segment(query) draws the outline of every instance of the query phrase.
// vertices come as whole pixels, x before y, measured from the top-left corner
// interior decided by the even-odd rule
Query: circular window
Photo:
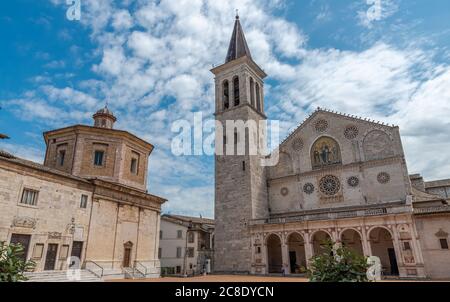
[[[319,119],[315,124],[315,128],[317,132],[321,133],[325,132],[328,128],[329,125],[327,121],[323,119]]]
[[[289,193],[289,189],[285,187],[283,188],[282,188],[280,192],[282,196],[287,196]]]
[[[351,187],[356,187],[358,186],[360,181],[358,180],[360,179],[354,176],[352,177],[350,177],[347,181],[348,185]]]
[[[384,172],[382,172],[378,174],[377,179],[380,184],[386,184],[390,182],[391,177],[388,173]]]
[[[302,140],[303,139],[298,138],[294,140],[292,144],[292,149],[295,151],[299,151],[303,148],[304,144]]]
[[[345,129],[344,135],[347,139],[352,140],[356,138],[359,134],[359,129],[355,126],[350,126]]]
[[[323,177],[320,181],[320,191],[324,194],[328,196],[332,196],[337,194],[340,190],[340,182],[338,178],[334,176],[331,175]]]
[[[308,183],[304,185],[303,190],[306,194],[310,195],[314,192],[315,188],[313,184],[309,183]]]

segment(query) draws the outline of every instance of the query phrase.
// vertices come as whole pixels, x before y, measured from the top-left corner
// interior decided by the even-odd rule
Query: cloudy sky
[[[410,173],[421,173],[428,179],[450,178],[450,10],[449,0],[234,0],[230,1],[204,0],[81,0],[81,20],[67,20],[66,12],[69,7],[64,0],[17,0],[0,2],[0,132],[8,134],[12,139],[0,144],[1,148],[35,161],[42,162],[45,148],[41,132],[78,123],[90,124],[92,113],[107,103],[119,118],[117,128],[127,129],[157,146],[151,157],[149,171],[149,191],[169,199],[165,212],[213,217],[214,189],[214,166],[212,157],[174,157],[171,152],[171,141],[176,134],[170,131],[173,122],[182,119],[193,120],[193,112],[202,112],[205,119],[211,119],[214,108],[213,76],[208,70],[224,61],[234,21],[235,10],[239,9],[241,19],[254,60],[269,74],[266,84],[266,110],[270,118],[280,120],[284,136],[318,106],[365,117],[400,126]]]

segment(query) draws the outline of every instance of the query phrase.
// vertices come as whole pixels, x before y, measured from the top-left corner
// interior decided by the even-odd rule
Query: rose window
[[[321,179],[320,184],[320,191],[324,194],[328,196],[332,196],[337,194],[340,190],[340,182],[338,178],[334,176],[330,175]]]
[[[302,140],[299,138],[297,139],[295,139],[292,145],[292,149],[295,151],[299,151],[303,148],[304,144]]]
[[[345,129],[344,135],[347,139],[352,140],[356,138],[358,136],[359,132],[358,128],[355,126],[350,126]]]
[[[359,184],[359,179],[357,177],[353,176],[354,177],[350,177],[347,182],[349,183],[347,184],[351,187],[357,187]]]
[[[320,133],[324,132],[328,129],[329,125],[327,121],[322,119],[320,120],[319,120],[315,123],[315,127],[316,131]]]
[[[310,183],[308,183],[304,185],[303,190],[305,193],[309,195],[313,193],[315,189],[314,185]]]
[[[377,179],[380,184],[385,184],[389,183],[391,178],[389,174],[385,172],[382,172],[378,174]]]
[[[286,196],[290,193],[289,192],[288,188],[282,188],[280,192],[282,196]]]

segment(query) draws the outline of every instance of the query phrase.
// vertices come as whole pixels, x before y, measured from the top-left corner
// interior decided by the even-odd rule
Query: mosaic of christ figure
[[[312,156],[311,154],[312,159],[313,167],[320,167],[325,165],[336,164],[341,163],[340,149],[336,141],[332,139],[327,137],[323,137],[317,141],[314,145],[312,149]]]

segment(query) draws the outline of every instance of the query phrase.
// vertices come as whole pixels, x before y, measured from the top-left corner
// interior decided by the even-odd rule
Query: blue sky
[[[254,60],[269,73],[266,88],[266,110],[270,118],[281,120],[284,136],[318,106],[367,117],[400,126],[410,172],[421,172],[427,179],[450,178],[450,155],[444,151],[450,149],[450,2],[446,0],[380,0],[381,9],[375,19],[366,14],[373,5],[364,0],[284,0],[236,0],[232,1],[178,0],[153,1],[149,0],[81,0],[81,21],[69,21],[66,17],[66,0],[16,0],[0,2],[0,75],[0,132],[8,134],[12,139],[1,143],[0,148],[42,163],[45,147],[42,137],[43,131],[78,123],[91,124],[91,114],[107,102],[119,119],[117,127],[131,131],[154,144],[157,148],[151,157],[149,172],[149,191],[170,199],[164,211],[183,214],[213,216],[214,169],[211,157],[174,157],[171,152],[171,140],[176,134],[169,131],[173,122],[180,119],[192,120],[194,112],[202,111],[205,119],[212,118],[214,107],[212,65],[223,63],[234,20],[235,9],[239,8],[242,22]]]

